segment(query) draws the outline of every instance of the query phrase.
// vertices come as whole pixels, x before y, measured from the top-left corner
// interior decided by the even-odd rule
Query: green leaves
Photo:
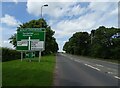
[[[21,56],[20,52],[15,51],[17,50],[13,50],[8,48],[2,48],[2,62],[7,61],[18,59],[20,59],[20,54]]]
[[[111,27],[113,28],[107,28],[103,26],[99,27],[98,29],[94,30],[91,31],[91,34],[89,34],[86,32],[77,32],[74,34],[73,35],[69,40],[70,41],[66,42],[63,48],[64,51],[66,51],[66,53],[76,54],[81,55],[85,55],[90,56],[103,58],[110,59],[119,59],[120,61],[119,51],[120,53],[120,37],[118,38],[112,38],[112,35],[113,37],[116,33],[120,33],[120,29],[115,28]]]
[[[63,46],[63,50],[67,51],[67,53],[75,54],[84,55],[87,47],[88,47],[89,41],[89,37],[90,37],[88,33],[86,32],[78,32],[74,34],[73,35],[69,40],[69,42],[66,42],[64,48]]]

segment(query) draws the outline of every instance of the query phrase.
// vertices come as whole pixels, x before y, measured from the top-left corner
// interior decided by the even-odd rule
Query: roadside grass
[[[76,56],[86,58],[99,60],[110,62],[120,64],[120,59],[116,60],[118,59],[110,59],[98,58],[87,56],[75,55]],[[71,53],[70,55],[72,55]]]
[[[48,55],[50,56],[45,56],[41,57],[41,62],[38,62],[38,57],[37,59],[36,57],[37,61],[27,62],[29,61],[24,60],[21,62],[20,60],[16,60],[5,62],[2,63],[2,86],[52,86],[53,84],[54,69],[55,67],[55,56],[53,55]]]
[[[2,85],[2,62],[0,62],[0,88]]]
[[[100,60],[110,62],[120,64],[120,61],[116,59],[109,59],[99,58],[87,56],[82,56],[85,57],[92,59]]]
[[[97,58],[93,58],[96,59],[106,61],[114,63],[120,64],[120,60],[113,59],[109,59]]]

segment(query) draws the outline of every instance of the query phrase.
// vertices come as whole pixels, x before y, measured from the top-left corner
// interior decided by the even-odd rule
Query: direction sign
[[[16,49],[20,51],[43,51],[45,48],[45,33],[44,28],[23,28],[17,31],[17,39],[16,37],[17,41],[17,45]]]

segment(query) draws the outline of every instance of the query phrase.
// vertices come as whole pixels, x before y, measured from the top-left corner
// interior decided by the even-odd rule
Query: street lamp
[[[47,6],[49,5],[46,4],[44,5],[42,5],[41,8],[41,19],[42,17],[42,7]]]

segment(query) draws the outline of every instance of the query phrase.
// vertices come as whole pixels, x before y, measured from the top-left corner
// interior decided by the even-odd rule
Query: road
[[[91,59],[84,57],[77,56],[66,54],[59,53],[58,55],[57,53],[56,61],[57,59],[56,68],[55,85],[56,86],[117,86],[119,85],[120,77],[118,75],[118,64],[116,64],[104,61],[99,60]]]

